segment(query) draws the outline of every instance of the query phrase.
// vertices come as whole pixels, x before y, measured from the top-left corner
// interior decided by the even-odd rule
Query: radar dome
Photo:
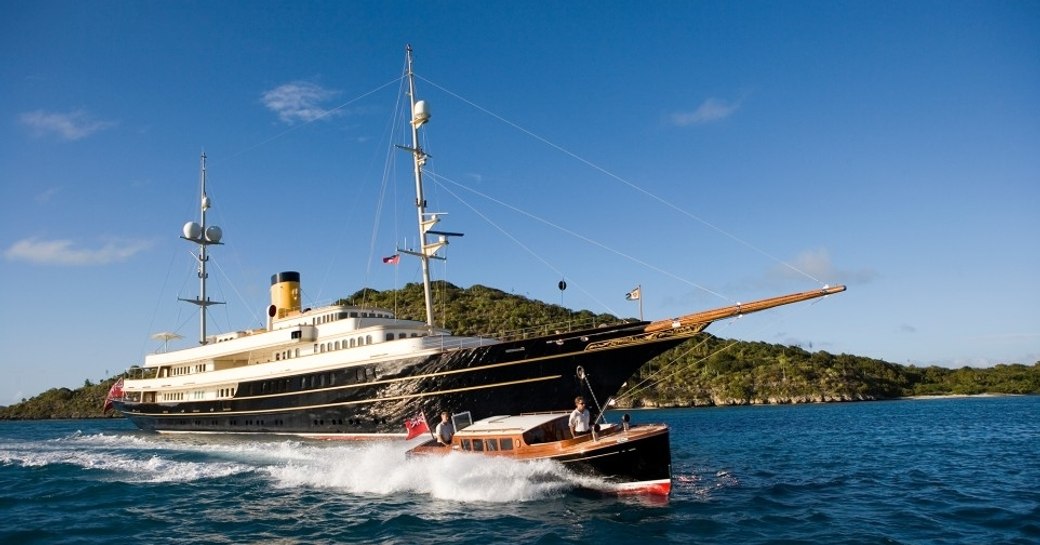
[[[194,222],[187,222],[183,227],[182,231],[184,238],[191,240],[195,240],[199,239],[202,233],[202,229],[200,225]]]
[[[413,118],[412,123],[416,126],[423,124],[429,120],[430,116],[430,112],[425,100],[419,100],[414,104]]]
[[[222,235],[222,230],[217,226],[211,226],[206,229],[205,237],[207,241],[211,242],[216,243],[220,242]]]

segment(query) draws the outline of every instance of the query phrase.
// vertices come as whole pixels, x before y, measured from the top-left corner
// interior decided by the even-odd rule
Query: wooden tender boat
[[[569,412],[554,412],[508,416],[496,416],[483,419],[456,431],[450,446],[445,446],[432,439],[409,450],[407,455],[445,455],[459,452],[526,460],[555,460],[576,473],[606,477],[607,485],[597,491],[620,494],[669,495],[671,487],[671,458],[668,426],[663,424],[643,424],[630,426],[626,423],[598,425],[598,432],[572,437],[568,425]]]

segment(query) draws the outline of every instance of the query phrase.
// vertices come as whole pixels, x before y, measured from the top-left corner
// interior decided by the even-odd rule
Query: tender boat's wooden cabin
[[[618,493],[643,493],[667,496],[670,491],[671,464],[668,426],[661,424],[646,424],[633,426],[609,424],[600,426],[598,432],[572,437],[568,425],[569,413],[545,413],[490,417],[471,424],[468,413],[463,413],[452,420],[458,429],[449,448],[439,444],[435,439],[426,441],[410,450],[408,455],[442,455],[454,452],[462,452],[493,456],[504,456],[521,460],[552,459],[578,472],[589,472],[605,477],[616,485],[612,491]]]

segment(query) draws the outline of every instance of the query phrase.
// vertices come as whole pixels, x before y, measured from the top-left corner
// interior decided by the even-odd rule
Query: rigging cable
[[[420,79],[455,98],[533,138],[555,149],[617,181],[684,215],[766,257],[819,284],[824,283],[809,273],[785,261],[778,258],[747,241],[680,207],[674,203],[655,194],[639,186],[585,158],[515,123],[488,109],[473,102],[422,76],[415,75]]]
[[[673,378],[686,368],[703,362],[715,355],[730,349],[741,341],[737,339],[729,339],[729,343],[725,346],[691,362],[687,365],[678,367],[673,370],[669,369],[679,363],[679,359],[707,343],[710,335],[719,338],[717,335],[707,334],[703,340],[682,353],[677,355],[669,362],[661,366],[657,371],[652,373],[640,382],[623,393],[619,394],[616,399],[633,398],[636,394],[654,387],[669,379]],[[811,301],[808,305],[802,305],[795,309],[791,309],[792,312],[807,312],[811,307],[828,298],[828,296]],[[781,321],[781,317],[777,317],[766,322],[756,331],[760,332]],[[738,315],[728,321],[726,328],[730,327],[744,316]],[[659,375],[666,370],[670,370],[669,374],[648,383],[654,376]]]
[[[635,257],[610,247],[593,239],[528,212],[464,185],[449,178],[436,175],[435,180],[439,179],[468,191],[493,202],[581,240],[613,253],[649,269],[667,276],[728,301],[733,301],[725,296],[706,287],[681,277]],[[446,189],[450,193],[485,219],[490,222],[488,218],[478,212],[454,193]],[[534,255],[532,251],[502,229],[492,223],[497,228]],[[563,272],[550,265],[553,270],[562,276]]]

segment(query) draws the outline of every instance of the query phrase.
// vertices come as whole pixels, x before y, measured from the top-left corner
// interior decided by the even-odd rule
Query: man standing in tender
[[[454,434],[454,428],[450,420],[448,412],[441,412],[441,422],[435,427],[435,433],[438,443],[444,446],[450,446],[452,438]]]
[[[583,396],[579,396],[575,398],[576,409],[570,414],[569,421],[569,426],[572,436],[575,437],[588,433],[590,430],[589,424],[590,420],[590,414],[588,410],[585,406],[585,402]]]

